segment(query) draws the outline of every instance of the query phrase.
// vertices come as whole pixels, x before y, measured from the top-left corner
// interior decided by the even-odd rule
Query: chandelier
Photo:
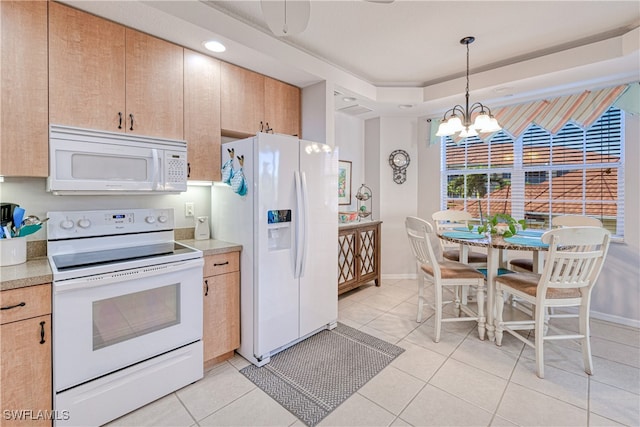
[[[467,36],[460,40],[460,44],[466,45],[467,49],[466,88],[465,95],[466,103],[464,108],[460,105],[456,105],[452,108],[446,111],[436,134],[436,136],[451,136],[455,134],[461,138],[466,138],[472,136],[477,136],[479,131],[484,133],[500,131],[501,127],[491,113],[490,109],[481,103],[477,102],[469,106],[469,44],[475,41],[475,37],[471,36]],[[477,112],[475,119],[472,124],[472,115]]]

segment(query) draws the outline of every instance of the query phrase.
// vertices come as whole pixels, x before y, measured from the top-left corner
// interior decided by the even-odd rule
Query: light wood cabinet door
[[[220,115],[220,61],[210,57],[185,49],[184,54],[184,138],[187,143],[189,170],[188,180],[221,181],[221,159],[220,152],[221,138]]]
[[[296,87],[265,76],[265,96],[265,120],[269,127],[276,133],[300,136],[300,89]]]
[[[374,281],[376,286],[380,286],[381,265],[381,221],[374,221],[339,227],[338,235],[338,295],[360,286],[370,281]]]
[[[260,122],[264,122],[264,76],[259,74],[228,63],[221,62],[221,126],[224,134],[231,136],[247,136],[254,135],[261,130]]]
[[[127,132],[143,135],[157,136],[183,140],[183,48],[179,46],[134,30],[126,28],[126,86]]]
[[[9,410],[8,414],[3,412],[0,425],[5,426],[51,426],[51,422],[45,419],[52,412],[51,320],[51,284],[45,284],[0,292],[0,366],[0,400],[3,410]]]
[[[204,323],[203,330],[204,360],[207,361],[231,352],[239,347],[240,343],[240,272],[233,272],[204,278],[204,302],[203,313]]]
[[[0,2],[0,112],[0,176],[19,176],[44,177],[48,176],[48,109],[47,36],[47,2],[27,1],[4,1]]]
[[[52,410],[51,343],[51,315],[45,315],[29,319],[0,325],[0,347],[1,351],[0,364],[0,398],[3,410],[17,411],[7,418],[3,412],[2,426],[51,426],[52,422],[47,420],[45,415],[50,414]],[[38,419],[40,412],[44,417]]]
[[[50,123],[118,132],[125,132],[126,107],[125,102],[125,27],[81,11],[50,1],[49,24],[49,69],[50,77],[49,88],[50,94],[49,111]]]

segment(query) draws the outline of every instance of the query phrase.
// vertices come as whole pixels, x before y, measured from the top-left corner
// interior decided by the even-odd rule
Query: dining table
[[[500,235],[482,234],[474,230],[467,230],[462,228],[437,234],[440,239],[459,244],[460,248],[460,262],[467,263],[468,259],[468,252],[470,247],[478,247],[485,248],[487,252],[487,265],[486,278],[487,282],[486,315],[487,338],[491,341],[495,341],[495,320],[496,314],[495,309],[495,279],[507,266],[507,260],[505,255],[508,250],[527,251],[533,252],[533,272],[538,273],[542,271],[544,260],[543,252],[548,251],[548,245],[541,242],[541,236],[546,230],[531,229],[518,231],[515,236],[505,237]]]

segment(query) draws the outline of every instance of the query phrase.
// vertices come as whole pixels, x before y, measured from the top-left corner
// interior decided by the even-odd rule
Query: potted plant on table
[[[518,230],[519,225],[523,231],[526,229],[526,223],[524,219],[516,220],[510,215],[505,213],[500,213],[495,215],[487,217],[486,223],[480,225],[477,229],[479,234],[483,234],[488,233],[492,235],[498,235],[504,237],[511,237],[516,234]]]

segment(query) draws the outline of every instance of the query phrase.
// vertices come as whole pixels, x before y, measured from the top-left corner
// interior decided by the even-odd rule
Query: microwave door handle
[[[159,165],[159,155],[158,150],[154,148],[154,149],[150,150],[152,151],[153,164],[152,175],[152,190],[157,190],[158,185]]]

